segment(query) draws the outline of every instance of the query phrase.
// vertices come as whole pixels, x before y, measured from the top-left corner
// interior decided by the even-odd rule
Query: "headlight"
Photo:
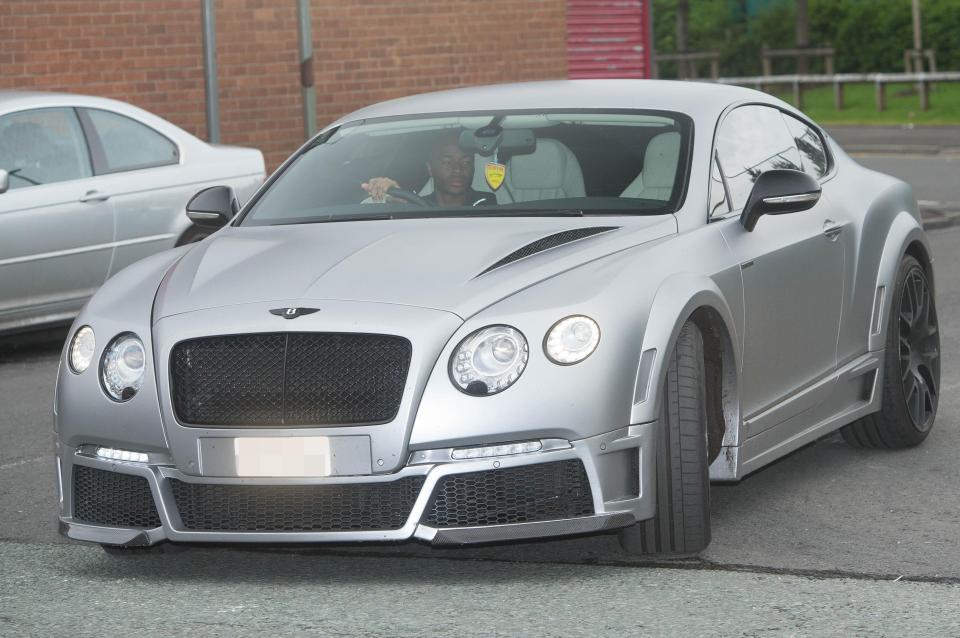
[[[145,351],[141,340],[135,335],[131,333],[126,333],[118,336],[109,344],[104,353],[101,365],[101,373],[103,388],[110,397],[117,401],[126,401],[133,397],[142,386],[145,368]]]
[[[84,372],[89,366],[94,356],[95,348],[95,336],[91,327],[87,326],[83,326],[78,329],[70,343],[68,360],[70,369],[77,374]]]
[[[450,375],[453,382],[461,391],[474,396],[487,396],[503,391],[514,383],[525,369],[529,356],[528,344],[523,334],[514,328],[502,325],[485,327],[473,333],[463,340],[455,350],[450,361]]]
[[[570,365],[584,360],[594,352],[599,342],[600,336],[600,330],[598,324],[591,318],[580,315],[575,315],[560,320],[549,330],[544,341],[544,350],[549,359],[555,363],[562,365]]]

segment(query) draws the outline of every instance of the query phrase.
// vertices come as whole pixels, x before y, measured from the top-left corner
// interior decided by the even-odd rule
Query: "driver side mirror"
[[[819,182],[811,176],[803,171],[788,169],[773,169],[760,174],[754,185],[741,215],[741,223],[747,231],[753,231],[760,217],[764,215],[779,215],[807,210],[813,207],[820,199],[821,189]]]
[[[218,228],[228,224],[240,208],[236,195],[232,188],[227,186],[213,186],[200,191],[187,203],[186,214],[193,223],[199,226],[211,228]]]
[[[0,194],[5,193],[9,188],[9,174],[6,170],[0,169]]]

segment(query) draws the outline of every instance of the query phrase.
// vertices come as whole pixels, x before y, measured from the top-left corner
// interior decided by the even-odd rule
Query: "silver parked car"
[[[244,201],[262,182],[266,174],[262,154],[254,149],[209,145],[163,119],[131,105],[109,99],[62,94],[10,91],[0,91],[0,333],[72,319],[91,295],[111,275],[147,255],[201,238],[207,233],[192,225],[183,213],[186,202],[202,185],[230,184]]]
[[[238,214],[233,188],[204,189],[187,205],[190,217],[220,230],[206,241],[149,257],[110,279],[76,320],[63,355],[55,403],[61,529],[69,538],[100,543],[111,551],[174,542],[303,542],[407,540],[453,545],[618,529],[629,551],[678,555],[700,552],[710,541],[709,481],[733,481],[836,429],[853,445],[895,449],[923,442],[936,418],[940,369],[931,254],[909,185],[861,167],[804,114],[771,96],[747,89],[704,84],[622,80],[557,82],[475,88],[423,95],[375,105],[335,121],[293,155]]]

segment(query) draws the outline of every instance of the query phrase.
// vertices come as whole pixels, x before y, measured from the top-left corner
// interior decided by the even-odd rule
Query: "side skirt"
[[[834,374],[822,380],[816,387],[833,386],[832,392],[819,404],[790,416],[775,426],[752,435],[746,427],[747,438],[737,447],[725,446],[710,467],[710,479],[717,481],[736,481],[795,450],[864,416],[880,409],[883,351],[866,353],[845,365]],[[792,397],[773,409],[790,414],[789,404],[796,399]]]

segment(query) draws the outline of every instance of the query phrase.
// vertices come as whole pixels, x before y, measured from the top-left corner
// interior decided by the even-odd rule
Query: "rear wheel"
[[[933,426],[938,404],[940,373],[940,349],[938,325],[933,293],[922,265],[913,256],[907,255],[901,259],[888,323],[885,348],[881,411],[865,417],[843,428],[841,433],[846,442],[857,447],[898,449],[918,445],[926,438]]]
[[[703,339],[699,330],[691,321],[683,326],[671,356],[663,393],[657,442],[656,467],[656,514],[654,518],[622,530],[620,534],[621,546],[630,553],[679,557],[694,555],[706,548],[710,540],[709,479],[704,373]]]

